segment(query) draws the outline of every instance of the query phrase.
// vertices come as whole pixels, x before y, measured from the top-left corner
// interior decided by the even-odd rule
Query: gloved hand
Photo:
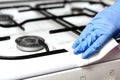
[[[82,32],[78,39],[75,41],[72,47],[74,49],[74,53],[77,54],[83,53],[82,54],[82,58],[85,59],[89,57],[95,53],[95,52],[100,50],[103,45],[111,38],[118,34],[120,30],[120,0],[117,1],[111,6],[98,13],[93,19],[86,27]]]

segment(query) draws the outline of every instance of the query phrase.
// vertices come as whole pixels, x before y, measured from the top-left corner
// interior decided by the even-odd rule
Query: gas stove
[[[92,80],[97,78],[89,75],[91,74],[87,75],[89,79],[86,78],[85,72],[92,72],[87,69],[80,70],[83,69],[76,64],[76,60],[73,53],[71,48],[72,44],[77,38],[85,27],[97,13],[110,5],[104,2],[100,1],[77,0],[49,0],[51,1],[43,0],[23,0],[19,1],[12,0],[14,1],[0,1],[0,55],[0,65],[1,63],[0,72],[0,79],[25,79],[32,80],[36,79],[43,80],[73,80],[70,75],[73,75],[75,80]],[[93,69],[94,73],[96,70],[100,71],[99,68],[104,65],[106,67],[110,66],[110,77],[114,78],[115,71],[113,68],[112,64],[119,65],[115,62],[120,62],[119,59],[118,61],[93,65],[92,71]],[[65,74],[66,78],[59,78],[63,75],[61,74]],[[103,71],[107,76],[108,69],[104,71]],[[99,80],[102,80],[106,78],[107,77],[102,75],[103,78]],[[41,76],[38,78],[33,78],[37,76]],[[114,80],[118,80],[120,79],[118,76],[119,79],[112,79]],[[97,70],[95,67],[93,66],[97,66]],[[117,66],[116,69],[120,69]],[[101,72],[97,74],[99,75]],[[52,76],[56,76],[55,78]],[[69,76],[70,78],[67,77]]]

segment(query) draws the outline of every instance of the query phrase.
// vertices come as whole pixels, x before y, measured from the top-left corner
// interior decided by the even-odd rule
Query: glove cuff
[[[120,0],[116,0],[116,2],[120,2]]]
[[[116,27],[120,32],[120,0],[119,0],[116,2],[111,6],[107,8],[106,8],[102,11],[97,14],[93,20],[96,19],[100,19],[101,18],[102,19],[103,18],[107,20],[107,22],[108,20],[110,24],[111,23],[114,27],[115,25],[115,29]]]

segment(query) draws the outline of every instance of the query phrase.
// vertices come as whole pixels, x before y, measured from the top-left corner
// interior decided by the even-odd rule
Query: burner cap
[[[78,8],[75,7],[71,8],[72,14],[76,14],[83,13],[83,9],[82,8]]]
[[[12,15],[4,14],[0,14],[0,24],[5,25],[13,25],[14,23],[11,19],[14,17]]]
[[[37,36],[21,36],[23,37],[18,37],[15,41],[17,44],[17,48],[20,50],[25,51],[32,52],[40,50],[42,50],[44,47],[43,43],[46,41],[41,37]]]

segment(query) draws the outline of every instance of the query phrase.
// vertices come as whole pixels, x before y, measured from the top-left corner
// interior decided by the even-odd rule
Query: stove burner
[[[83,9],[79,8],[71,8],[72,14],[77,13],[75,14],[79,13],[82,13],[83,11]]]
[[[14,23],[11,19],[14,17],[12,15],[4,14],[0,14],[0,24],[3,25],[13,25]]]
[[[46,46],[45,41],[42,37],[36,36],[21,36],[23,37],[18,37],[15,41],[17,44],[17,48],[22,51],[28,52],[32,52],[41,50],[45,48],[46,48],[47,44]],[[47,46],[47,48],[48,48],[48,47]]]

